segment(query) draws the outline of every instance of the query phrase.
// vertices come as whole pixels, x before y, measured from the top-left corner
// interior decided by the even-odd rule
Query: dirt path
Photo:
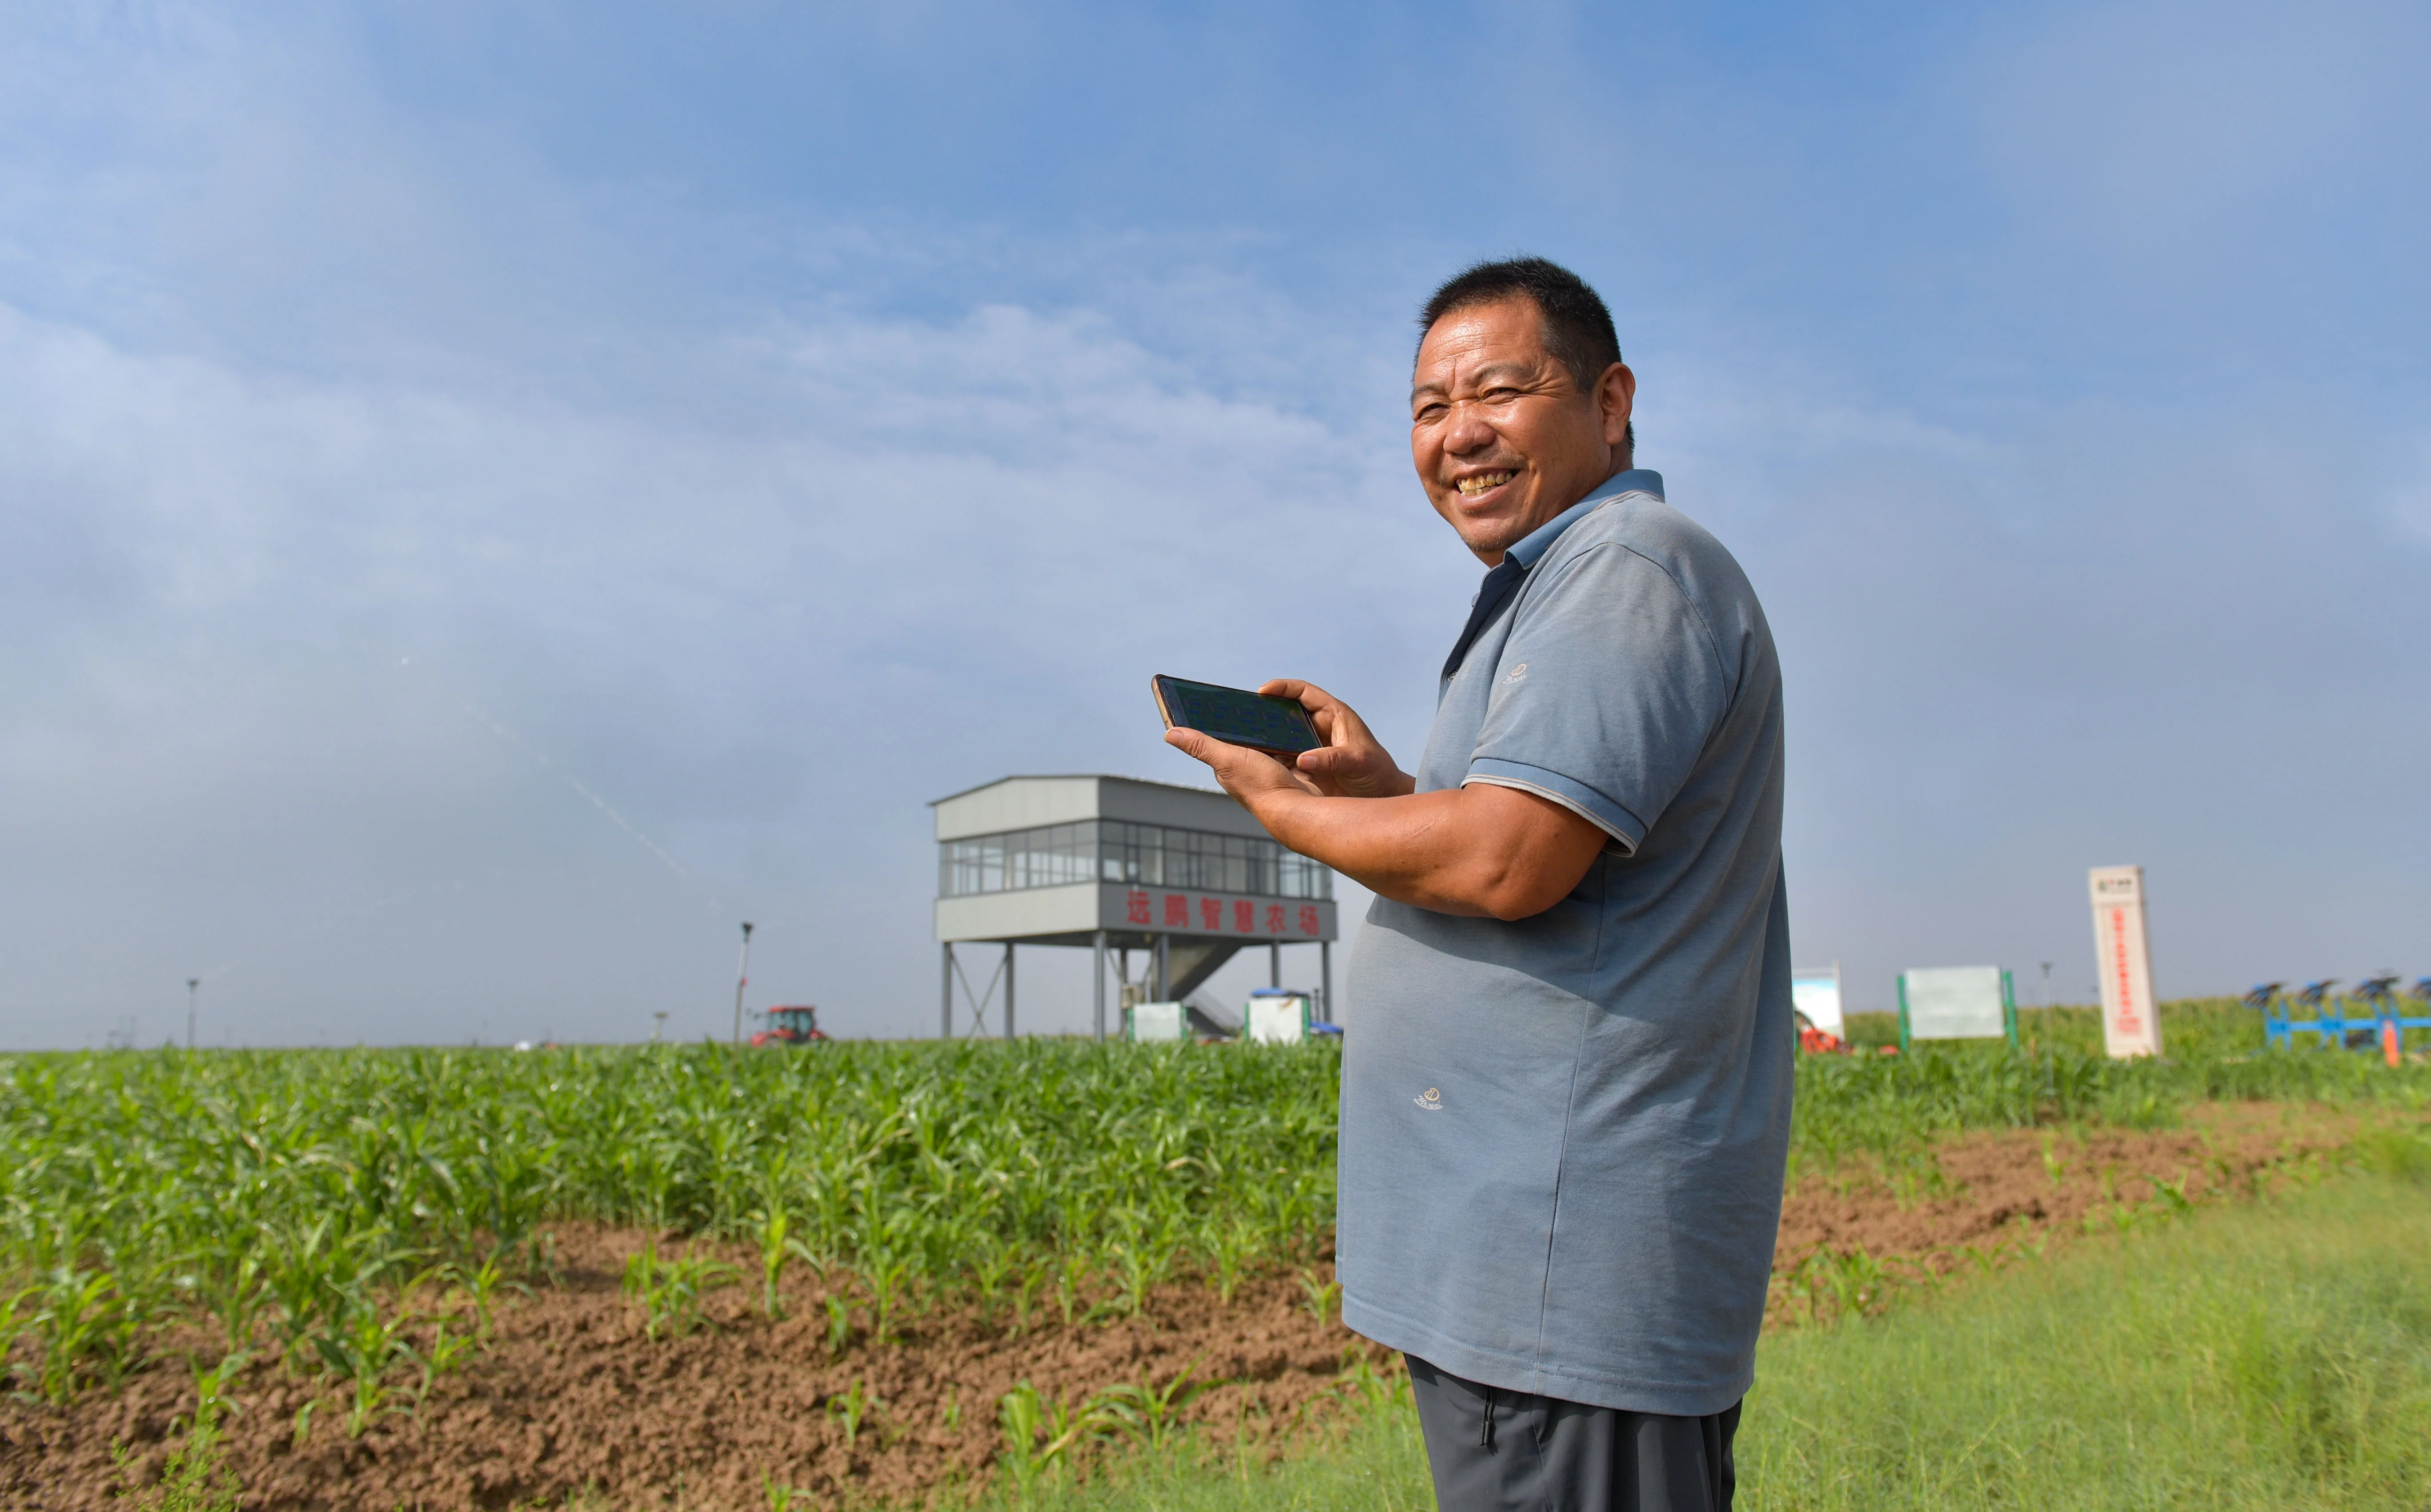
[[[343,1403],[324,1399],[298,1445],[294,1419],[316,1388],[259,1362],[235,1383],[228,1445],[247,1512],[497,1508],[595,1497],[608,1507],[765,1508],[768,1481],[803,1487],[802,1506],[897,1502],[940,1491],[952,1501],[998,1473],[999,1402],[1025,1379],[1049,1406],[1125,1386],[1165,1387],[1192,1366],[1199,1379],[1221,1380],[1177,1414],[1219,1442],[1259,1454],[1341,1415],[1357,1361],[1385,1371],[1397,1364],[1316,1313],[1299,1278],[1274,1275],[1246,1281],[1229,1306],[1197,1286],[1161,1289],[1136,1318],[1067,1327],[1048,1299],[1027,1335],[970,1314],[931,1315],[905,1325],[900,1342],[878,1347],[862,1336],[832,1354],[823,1293],[804,1275],[788,1287],[789,1321],[762,1318],[750,1286],[713,1294],[698,1332],[651,1342],[618,1285],[625,1260],[649,1235],[570,1224],[557,1230],[562,1284],[500,1307],[495,1338],[462,1373],[442,1378],[415,1414],[384,1417],[349,1439]],[[2123,1215],[2245,1189],[2344,1141],[2357,1121],[2312,1109],[2255,1105],[2203,1109],[2183,1129],[2159,1133],[2017,1131],[1964,1136],[1898,1161],[1859,1160],[1802,1182],[1786,1203],[1772,1304],[1777,1322],[1872,1308],[1898,1284],[2018,1255]],[[0,1404],[0,1506],[66,1512],[112,1508],[119,1488],[158,1475],[174,1419],[194,1404],[188,1376],[174,1335],[163,1340],[162,1363],[133,1377],[114,1398],[91,1393],[64,1409],[22,1401]],[[115,1444],[132,1448],[131,1477],[112,1465]]]

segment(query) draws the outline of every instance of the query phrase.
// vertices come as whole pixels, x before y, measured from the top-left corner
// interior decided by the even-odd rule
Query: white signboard
[[[1304,995],[1253,995],[1246,1005],[1244,1038],[1251,1042],[1275,1043],[1298,1042],[1305,1038],[1309,1013],[1309,1000]]]
[[[2089,872],[2106,1051],[2114,1059],[2161,1054],[2160,1029],[2152,989],[2144,899],[2140,866],[2096,868]]]
[[[1178,1002],[1151,1002],[1138,1004],[1130,1008],[1129,1038],[1135,1042],[1175,1042],[1190,1038],[1187,1009],[1184,1004]]]
[[[1793,972],[1791,987],[1793,1008],[1816,1028],[1836,1037],[1845,1037],[1841,986],[1837,963],[1828,970]]]
[[[1917,1039],[2003,1038],[2007,1032],[2007,1005],[2002,969],[1996,966],[1909,970],[1899,978],[1907,1034]]]

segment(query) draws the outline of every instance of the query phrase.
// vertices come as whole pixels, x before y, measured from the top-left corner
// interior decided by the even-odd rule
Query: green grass
[[[2224,1210],[2011,1274],[1941,1305],[1918,1306],[1875,1324],[1786,1334],[1768,1342],[1741,1450],[1749,1505],[1771,1512],[1919,1508],[2417,1508],[2431,1500],[2431,1199],[2421,1185],[2370,1176],[2253,1207]]]
[[[1143,1454],[1101,1469],[1090,1484],[1078,1487],[1057,1479],[1038,1487],[1026,1499],[1010,1487],[993,1505],[1023,1512],[1435,1512],[1436,1505],[1418,1423],[1404,1387],[1393,1400],[1361,1415],[1344,1437],[1315,1451],[1302,1451],[1267,1469],[1193,1440],[1162,1454]]]
[[[1995,1276],[1880,1320],[1780,1333],[1766,1339],[1737,1445],[1741,1507],[1755,1512],[1947,1512],[1951,1509],[2412,1509],[2431,1505],[2431,1146],[2419,1135],[2379,1134],[2361,1151],[2388,1174],[2361,1173],[2248,1206],[2211,1209]],[[1144,1462],[1117,1470],[1103,1485],[1037,1498],[1045,1512],[1222,1512],[1272,1507],[1381,1511],[1432,1506],[1416,1419],[1404,1400],[1379,1405],[1346,1443],[1258,1473]]]

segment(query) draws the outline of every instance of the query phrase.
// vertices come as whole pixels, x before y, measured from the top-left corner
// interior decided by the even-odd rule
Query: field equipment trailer
[[[763,1015],[767,1027],[752,1036],[750,1045],[755,1049],[772,1046],[797,1046],[829,1041],[830,1037],[817,1027],[815,1005],[792,1005],[768,1008]]]
[[[2357,1051],[2378,1050],[2390,1066],[2400,1065],[2406,1055],[2406,1033],[2410,1030],[2431,1030],[2431,977],[2422,978],[2403,999],[2396,989],[2397,975],[2386,974],[2363,980],[2348,994],[2333,993],[2339,978],[2311,982],[2291,995],[2281,982],[2258,984],[2244,996],[2243,1002],[2263,1011],[2267,1044],[2293,1046],[2295,1034],[2313,1033],[2324,1048],[2340,1045]],[[2309,1020],[2292,1020],[2287,1012],[2290,1002],[2309,1007],[2315,1016]],[[2409,1002],[2423,1011],[2409,1014],[2405,1009]]]

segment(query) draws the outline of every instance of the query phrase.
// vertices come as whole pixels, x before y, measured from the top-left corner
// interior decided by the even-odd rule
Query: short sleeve
[[[1686,782],[1729,707],[1732,687],[1706,623],[1677,581],[1657,563],[1623,545],[1604,541],[1550,567],[1550,576],[1526,585],[1493,674],[1495,680],[1465,784],[1486,783],[1532,791],[1582,814],[1632,853]]]

